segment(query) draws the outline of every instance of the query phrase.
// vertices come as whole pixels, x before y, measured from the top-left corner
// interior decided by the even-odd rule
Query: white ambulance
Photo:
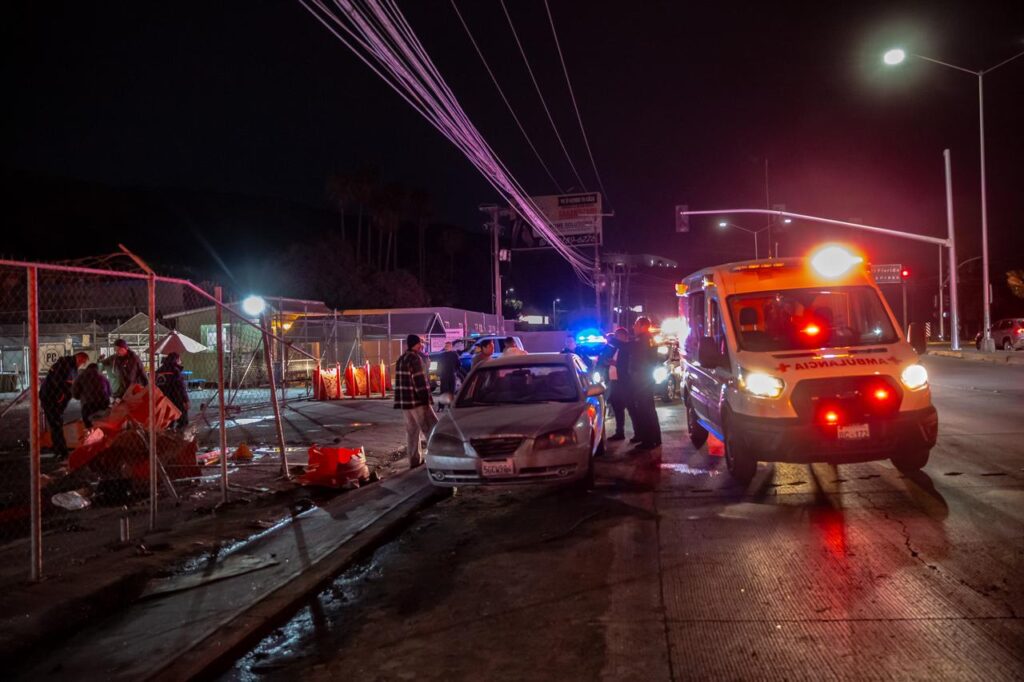
[[[739,481],[750,481],[760,461],[837,463],[889,459],[903,472],[923,468],[937,439],[938,417],[931,401],[927,372],[903,334],[863,258],[839,244],[824,245],[807,258],[768,259],[727,264],[695,272],[676,287],[685,326],[683,347],[685,370],[683,389],[690,437],[695,447],[702,447],[710,432],[724,442],[728,470]]]

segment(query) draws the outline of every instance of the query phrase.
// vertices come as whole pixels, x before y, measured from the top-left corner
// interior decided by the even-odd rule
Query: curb
[[[301,609],[311,595],[326,588],[337,574],[359,559],[366,556],[398,532],[413,514],[447,496],[449,491],[434,487],[427,482],[425,486],[400,503],[383,514],[298,577],[258,601],[245,611],[220,627],[197,646],[183,652],[173,663],[154,673],[149,679],[158,680],[208,679],[225,669],[275,627],[285,622]]]
[[[1018,358],[1014,354],[1006,352],[998,352],[990,354],[972,353],[965,353],[961,351],[939,350],[928,350],[926,355],[960,359],[973,362],[981,362],[991,364],[1001,365],[1024,366],[1024,355]]]

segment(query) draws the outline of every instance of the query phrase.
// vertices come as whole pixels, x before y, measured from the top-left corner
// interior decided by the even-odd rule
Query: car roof
[[[573,366],[572,356],[568,354],[549,352],[544,353],[528,353],[524,355],[503,355],[500,357],[488,360],[483,363],[488,367],[525,366],[544,365],[560,365]]]

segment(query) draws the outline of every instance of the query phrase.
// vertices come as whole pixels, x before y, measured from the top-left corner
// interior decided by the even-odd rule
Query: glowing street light
[[[904,50],[897,48],[888,50],[884,53],[883,58],[884,63],[891,66],[900,64],[905,60],[906,54]]]
[[[242,301],[242,309],[249,317],[258,317],[262,315],[266,308],[266,303],[264,299],[257,295],[251,295]]]
[[[994,352],[995,348],[994,341],[991,336],[991,298],[989,273],[988,240],[984,123],[983,94],[983,76],[1024,55],[1024,50],[990,68],[976,71],[913,53],[910,56],[976,76],[978,80],[979,142],[980,154],[981,220],[982,225],[983,301],[983,335],[980,348],[983,352]],[[883,59],[886,65],[894,66],[900,64],[907,55],[903,50],[897,48],[884,52]]]

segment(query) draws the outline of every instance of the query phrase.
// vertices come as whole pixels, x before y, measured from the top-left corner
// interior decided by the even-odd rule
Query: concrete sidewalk
[[[131,604],[149,580],[161,575],[176,574],[225,555],[309,510],[350,504],[349,499],[360,500],[381,484],[373,484],[348,493],[336,490],[306,489],[280,478],[276,451],[257,458],[252,465],[233,465],[229,482],[245,484],[232,489],[228,505],[219,505],[219,481],[203,479],[187,490],[179,507],[164,500],[157,531],[146,531],[146,505],[134,509],[132,542],[124,546],[117,542],[120,509],[94,508],[66,514],[76,522],[44,533],[44,581],[27,583],[29,553],[26,539],[0,547],[0,660],[21,660],[24,653],[40,646],[47,647],[85,625]],[[400,413],[392,408],[390,401],[346,401],[297,405],[286,414],[286,430],[294,442],[366,448],[369,467],[387,483],[408,469],[402,452],[406,436]],[[306,464],[305,445],[289,447],[289,464],[294,468]]]
[[[292,613],[307,596],[354,559],[392,533],[409,514],[441,497],[441,490],[431,487],[423,467],[397,476],[303,511],[241,544],[199,558],[167,579],[135,585],[132,603],[118,613],[93,623],[65,642],[52,645],[32,656],[18,660],[14,676],[29,679],[108,679],[127,680],[158,679],[176,680],[189,679],[209,671],[258,640],[267,627]],[[178,590],[147,596],[153,589],[174,589]],[[246,564],[255,567],[247,572],[231,574]]]
[[[984,353],[974,347],[973,341],[962,346],[961,351],[952,351],[948,344],[929,344],[927,354],[940,357],[947,357],[961,359],[969,361],[1003,365],[1013,365],[1024,366],[1024,351],[1007,351],[997,350],[992,353]]]

